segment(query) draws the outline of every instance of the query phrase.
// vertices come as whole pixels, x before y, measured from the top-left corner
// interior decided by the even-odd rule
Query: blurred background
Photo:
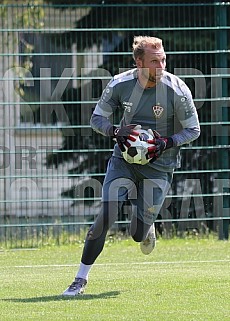
[[[201,122],[201,136],[194,143],[182,147],[182,167],[175,172],[173,184],[157,220],[157,233],[163,237],[194,235],[202,237],[214,232],[219,239],[229,239],[230,176],[229,151],[230,97],[229,93],[230,35],[230,2],[203,1],[199,3],[195,1],[98,1],[13,1],[1,0],[0,5],[0,73],[2,88],[0,94],[0,247],[35,247],[42,244],[80,242],[84,239],[85,231],[94,220],[99,210],[101,190],[108,159],[111,155],[114,144],[113,139],[95,134],[89,126],[89,119],[104,87],[115,74],[134,67],[132,56],[132,43],[134,35],[147,35],[162,38],[167,56],[167,70],[181,77],[191,89]],[[109,235],[129,235],[130,206],[128,200]],[[119,110],[112,121],[118,125],[120,115]]]

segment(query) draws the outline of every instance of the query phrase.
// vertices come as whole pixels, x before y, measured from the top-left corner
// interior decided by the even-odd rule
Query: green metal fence
[[[0,238],[1,244],[19,247],[26,246],[35,246],[53,241],[59,243],[82,240],[84,230],[94,219],[98,212],[106,164],[113,147],[113,141],[94,134],[89,126],[89,117],[104,87],[115,73],[132,67],[131,46],[134,34],[152,35],[162,38],[167,55],[167,70],[180,76],[191,88],[200,118],[202,134],[193,144],[182,147],[182,167],[175,172],[172,188],[158,218],[159,231],[171,236],[174,230],[182,232],[196,229],[200,232],[217,231],[220,239],[227,239],[229,227],[229,197],[230,193],[229,174],[229,108],[230,102],[229,87],[229,29],[230,2],[211,2],[193,3],[177,1],[166,3],[147,1],[122,4],[114,1],[95,4],[55,5],[53,1],[34,1],[24,5],[16,2],[0,5],[0,74],[2,86],[0,109],[0,211]],[[129,204],[126,205],[116,227],[125,231],[130,218]]]

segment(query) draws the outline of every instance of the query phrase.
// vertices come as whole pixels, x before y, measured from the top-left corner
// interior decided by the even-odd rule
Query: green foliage
[[[79,52],[96,45],[99,49],[104,39],[112,41],[112,36],[119,35],[121,41],[112,51],[117,54],[106,55],[106,61],[98,67],[107,70],[112,75],[118,73],[120,68],[133,68],[133,62],[131,48],[134,34],[156,35],[163,39],[166,51],[183,51],[185,54],[168,55],[167,62],[167,70],[174,73],[174,68],[196,68],[204,74],[209,74],[211,69],[215,64],[214,55],[208,54],[204,55],[189,53],[198,50],[215,50],[215,31],[209,30],[209,37],[204,30],[193,31],[188,37],[188,31],[183,29],[201,25],[206,26],[215,26],[215,11],[213,6],[208,7],[207,12],[195,6],[164,6],[161,1],[161,6],[151,5],[145,5],[153,2],[143,1],[144,5],[129,0],[127,4],[133,3],[137,6],[130,5],[119,7],[108,5],[122,2],[118,1],[105,1],[104,5],[98,5],[92,6],[87,14],[75,22],[76,31],[67,32],[57,35],[63,44],[70,46],[75,42]],[[49,154],[47,160],[47,166],[58,166],[62,163],[74,160],[77,165],[70,170],[71,174],[88,173],[98,174],[95,178],[102,180],[99,174],[105,172],[108,158],[112,152],[81,153],[81,159],[78,153],[72,153],[67,151],[87,148],[92,149],[112,149],[113,143],[110,138],[105,138],[92,132],[89,137],[80,135],[80,130],[75,130],[75,138],[63,136],[63,144],[58,153]],[[182,169],[193,171],[194,167],[199,168],[218,168],[217,157],[210,157],[216,152],[208,149],[201,152],[193,150],[183,151],[183,160]],[[82,117],[80,105],[74,101],[81,101],[81,89],[66,92],[63,96],[63,101],[74,102],[65,106],[68,115],[72,125],[80,125]],[[209,133],[210,126],[203,129],[202,139],[197,140],[194,145],[215,145],[215,138]],[[203,107],[198,111],[201,122],[211,119],[209,103],[205,103]],[[101,91],[100,82],[92,80],[92,85],[96,97],[100,97]],[[178,175],[175,183],[176,189],[184,180],[186,175]],[[206,78],[207,96],[210,97],[210,78]],[[193,93],[195,92],[193,79],[186,80]],[[64,192],[62,196],[73,196],[74,185],[71,190]],[[94,31],[94,28],[109,28],[109,32]],[[173,28],[177,31],[165,30],[161,31],[157,28]],[[213,188],[205,182],[210,179],[205,177],[203,186]],[[130,52],[130,55],[120,55],[119,52]],[[112,31],[114,28],[122,28],[118,31]],[[154,26],[156,30],[147,30]],[[59,2],[51,2],[56,5]],[[177,211],[180,206],[176,205]],[[120,113],[116,119],[118,121]],[[86,1],[83,3],[92,3]]]
[[[37,0],[35,1],[28,1],[27,6],[27,10],[23,10],[23,12],[21,16],[19,16],[18,21],[19,25],[20,25],[24,28],[38,29],[44,26],[44,21],[43,23],[44,15],[44,8],[42,7],[43,1],[44,0]]]
[[[3,4],[0,8],[0,16],[4,22],[4,27],[9,29],[13,28],[20,29],[41,29],[44,25],[44,15],[43,0],[39,0],[27,1],[27,3],[18,1],[16,3],[9,0],[3,0],[0,4]],[[12,46],[18,50],[19,45],[18,40],[19,38],[23,43],[24,49],[24,53],[27,54],[23,59],[23,63],[19,64],[17,57],[15,60],[13,66],[19,81],[15,83],[15,89],[19,94],[20,96],[24,97],[24,91],[23,87],[27,74],[31,71],[33,66],[32,59],[32,55],[34,47],[31,43],[26,42],[21,39],[13,33],[9,32],[8,35],[6,45],[10,47],[10,43],[12,42]],[[9,19],[10,14],[14,16],[13,20]]]
[[[103,41],[108,40],[112,41],[114,35],[121,37],[121,42],[114,47],[111,55],[105,54],[106,58],[99,67],[105,69],[112,75],[118,73],[120,68],[133,68],[133,61],[131,55],[132,38],[136,33],[159,36],[163,39],[166,51],[175,53],[167,56],[167,68],[169,72],[174,72],[174,68],[191,68],[198,69],[204,75],[209,75],[212,67],[216,67],[216,51],[220,32],[225,31],[229,40],[229,29],[220,29],[216,31],[208,28],[218,25],[216,17],[216,8],[211,1],[202,1],[202,5],[194,1],[167,1],[168,4],[173,3],[179,6],[171,6],[161,1],[140,0],[126,1],[124,6],[122,0],[74,1],[43,0],[31,1],[5,1],[0,2],[4,6],[0,7],[4,29],[8,21],[7,17],[6,4],[14,4],[9,8],[16,7],[23,8],[14,19],[14,26],[21,28],[32,28],[37,31],[42,27],[45,20],[45,14],[49,15],[49,9],[53,6],[61,16],[65,9],[74,10],[79,6],[84,9],[85,15],[76,15],[76,19],[70,31],[52,34],[52,40],[57,46],[57,52],[63,45],[63,50],[69,50],[74,43],[78,51],[82,52],[96,46],[100,51]],[[86,136],[81,135],[82,116],[81,101],[81,88],[71,88],[63,94],[62,100],[70,121],[70,125],[74,126],[74,136],[66,136],[63,130],[63,141],[60,150],[56,153],[49,154],[47,158],[47,167],[57,167],[61,164],[74,161],[74,166],[69,170],[70,174],[92,175],[102,183],[108,159],[114,144],[111,138],[106,138],[92,132]],[[173,192],[183,192],[183,183],[186,178],[196,178],[201,181],[203,191],[208,194],[213,192],[213,179],[219,174],[207,172],[200,174],[193,170],[214,170],[222,167],[219,149],[214,148],[221,143],[211,134],[211,126],[202,126],[202,136],[192,145],[203,146],[202,150],[189,149],[183,150],[183,157],[182,170],[190,171],[190,174],[178,174],[174,176]],[[27,55],[20,66],[24,68],[25,72],[33,68],[33,43],[23,43]],[[212,109],[208,100],[198,111],[201,122],[207,123],[212,120]],[[95,98],[100,96],[102,90],[100,81],[93,80],[92,85]],[[205,205],[208,216],[213,215],[213,202],[206,198]],[[211,89],[210,76],[205,77],[207,92],[206,97],[211,98]],[[75,183],[72,188],[63,192],[63,196],[74,197]],[[24,95],[23,82],[26,74],[18,73],[21,79],[20,94]],[[193,79],[185,79],[194,94],[195,90]],[[180,203],[172,206],[175,210],[175,218],[178,214]],[[113,122],[118,123],[120,111]],[[32,97],[32,101],[36,101],[37,97]],[[38,108],[36,103],[33,108]],[[191,2],[191,6],[185,5]],[[131,54],[119,54],[123,52]],[[228,172],[226,178],[230,177]],[[198,98],[203,98],[201,94]]]

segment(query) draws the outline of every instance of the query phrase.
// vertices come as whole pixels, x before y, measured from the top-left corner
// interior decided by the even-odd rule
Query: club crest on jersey
[[[160,118],[162,116],[164,109],[163,107],[159,105],[156,105],[152,107],[154,116],[156,118]]]

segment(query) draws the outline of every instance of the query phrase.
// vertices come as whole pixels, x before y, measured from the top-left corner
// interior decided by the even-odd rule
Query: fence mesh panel
[[[2,87],[0,109],[0,145],[1,149],[0,170],[0,241],[4,246],[31,247],[51,242],[62,243],[82,240],[85,228],[94,221],[99,209],[101,188],[108,159],[111,155],[114,143],[111,139],[95,135],[89,125],[89,117],[105,86],[114,74],[133,67],[131,48],[133,35],[150,35],[162,38],[167,56],[167,70],[180,76],[191,88],[201,123],[202,136],[192,144],[182,147],[182,167],[176,170],[171,190],[157,220],[164,233],[171,236],[174,230],[181,233],[195,229],[202,233],[210,229],[219,233],[219,238],[228,238],[229,220],[229,197],[230,193],[229,174],[229,52],[230,28],[229,24],[230,2],[191,3],[178,1],[172,2],[114,4],[54,5],[40,1],[34,5],[15,2],[0,5],[0,66]],[[129,204],[125,205],[115,229],[126,232],[130,216]],[[118,113],[114,119],[115,124],[119,118]]]

